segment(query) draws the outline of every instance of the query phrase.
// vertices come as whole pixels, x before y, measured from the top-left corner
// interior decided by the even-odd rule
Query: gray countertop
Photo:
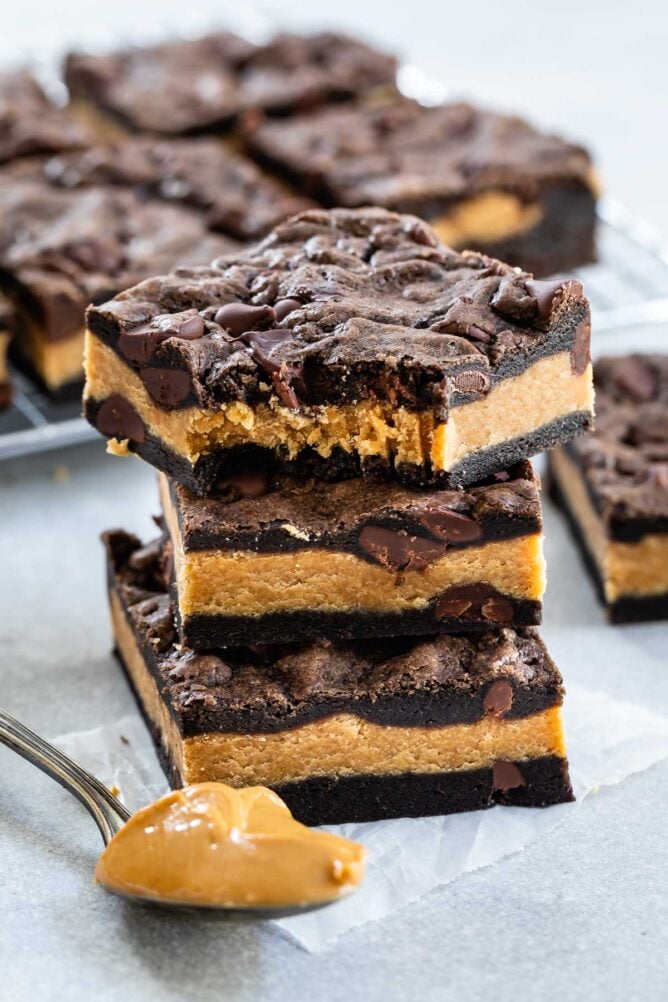
[[[355,930],[318,956],[302,952],[271,927],[190,919],[129,907],[100,892],[90,879],[100,844],[94,825],[70,797],[24,762],[0,748],[0,999],[66,1000],[245,999],[402,1000],[418,993],[427,998],[487,999],[652,1000],[665,997],[668,882],[667,813],[668,761],[586,799],[574,816],[518,855],[463,877],[387,919]],[[655,127],[665,113],[665,42],[668,14],[660,4],[560,4],[558,12],[527,3],[459,5],[354,3],[340,0],[325,20],[357,28],[398,49],[461,90],[486,95],[491,103],[519,107],[593,141],[615,194],[666,229],[668,204],[665,198],[666,131]],[[78,450],[0,465],[0,633],[2,704],[45,736],[94,727],[130,712],[134,703],[110,656],[99,532],[114,525],[147,534],[157,502],[153,473],[141,463],[108,457],[98,442]],[[648,661],[612,656],[615,633],[607,651],[562,663],[565,676],[668,714],[668,677]],[[601,616],[557,516],[547,509],[547,557],[553,573],[574,572],[578,581],[570,607],[547,600],[546,638],[551,645],[565,616],[600,626]],[[326,17],[321,8],[303,3],[264,3],[266,10],[299,27]],[[49,12],[61,31],[96,4],[62,2]],[[15,18],[25,41],[43,4],[25,0]],[[654,651],[668,650],[668,624],[646,628]],[[40,39],[52,29],[40,20]]]

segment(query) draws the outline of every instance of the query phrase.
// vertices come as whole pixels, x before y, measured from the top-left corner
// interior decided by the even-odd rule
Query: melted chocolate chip
[[[491,597],[484,602],[481,607],[481,611],[483,618],[492,622],[505,624],[512,622],[513,616],[513,609],[512,605],[507,599],[499,595]]]
[[[233,336],[237,337],[248,332],[264,326],[268,326],[276,322],[276,315],[274,309],[267,305],[251,305],[238,302],[226,304],[218,309],[214,317],[215,322]]]
[[[482,536],[482,530],[479,524],[471,517],[449,509],[428,508],[420,514],[419,521],[428,531],[438,538],[445,541],[458,543],[472,541],[478,539]]]
[[[537,312],[537,305],[536,300],[513,276],[502,280],[490,303],[491,307],[501,316],[520,322],[527,322],[532,320]]]
[[[281,362],[271,358],[271,354],[274,348],[292,338],[294,333],[288,329],[273,329],[264,331],[248,330],[242,333],[241,340],[251,348],[254,360],[270,375],[280,372]]]
[[[392,530],[382,526],[366,525],[360,534],[359,545],[366,553],[383,566],[394,571],[422,570],[442,555],[445,549],[444,544]]]
[[[136,442],[143,442],[145,438],[145,428],[142,420],[131,404],[118,394],[113,394],[103,402],[98,411],[96,421],[97,428],[104,436],[116,438],[120,440],[127,439]]]
[[[503,792],[525,786],[526,782],[520,770],[515,763],[499,760],[494,763],[492,769],[492,782],[494,791]]]
[[[143,365],[150,360],[161,343],[168,338],[174,335],[175,331],[166,329],[158,329],[150,323],[120,334],[117,343],[118,350],[126,359]]]
[[[511,603],[497,592],[492,586],[484,584],[472,584],[452,588],[445,592],[437,604],[434,611],[436,618],[444,619],[454,615],[466,615],[467,619],[478,621],[485,620],[502,623],[511,622],[513,617],[513,608]],[[466,602],[467,606],[460,611],[453,612],[457,607],[457,603]]]
[[[571,354],[571,368],[575,375],[582,375],[586,370],[591,360],[590,346],[591,332],[591,321],[589,317],[585,317],[577,326],[574,337],[574,342]]]
[[[504,716],[512,706],[514,695],[512,684],[504,680],[499,680],[492,683],[487,690],[484,698],[483,705],[485,713],[494,717],[499,718]]]
[[[191,392],[191,381],[189,373],[183,370],[162,368],[149,368],[140,368],[139,374],[150,395],[157,403],[166,408],[172,408],[177,407],[185,401]]]
[[[283,321],[289,314],[298,309],[303,305],[300,301],[293,298],[286,298],[275,303],[274,308],[275,318],[278,323],[282,323]]]
[[[194,315],[181,323],[175,336],[182,339],[189,340],[196,340],[202,337],[205,332],[205,327],[204,322],[199,315]]]
[[[527,279],[524,284],[527,291],[535,300],[538,319],[543,323],[547,322],[551,314],[554,301],[558,293],[560,293],[566,284],[563,279],[549,280],[543,280]]]

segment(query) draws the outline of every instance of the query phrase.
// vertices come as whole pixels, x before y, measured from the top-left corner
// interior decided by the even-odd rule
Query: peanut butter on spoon
[[[110,841],[97,863],[95,879],[109,891],[158,902],[209,907],[243,908],[296,906],[335,900],[353,891],[363,879],[367,851],[359,844],[334,835],[310,829],[295,820],[282,800],[266,787],[233,788],[221,783],[210,782],[193,785],[171,793],[135,813]]]

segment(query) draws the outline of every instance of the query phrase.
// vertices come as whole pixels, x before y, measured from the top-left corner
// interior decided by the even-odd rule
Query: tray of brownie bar
[[[74,55],[67,60],[65,73],[73,100],[88,105],[73,125],[18,73],[7,85],[18,116],[33,126],[16,132],[29,149],[12,147],[12,133],[0,143],[6,185],[1,200],[5,222],[0,230],[2,286],[27,314],[18,320],[26,329],[21,357],[7,364],[12,399],[0,412],[0,460],[85,443],[96,434],[80,415],[81,318],[87,301],[101,302],[138,281],[177,265],[199,265],[262,236],[279,220],[313,204],[357,204],[384,199],[385,207],[427,215],[444,240],[460,246],[472,224],[471,208],[516,215],[517,206],[507,199],[490,206],[498,192],[484,192],[444,216],[442,212],[465,171],[442,149],[450,189],[430,192],[430,202],[406,205],[403,191],[392,193],[382,167],[399,161],[419,173],[435,169],[421,144],[434,127],[460,144],[462,128],[480,136],[499,135],[518,146],[518,159],[546,159],[569,180],[585,178],[591,166],[585,151],[543,134],[517,119],[482,112],[461,103],[446,104],[447,90],[412,66],[400,66],[396,75],[400,96],[393,91],[394,61],[356,41],[335,36],[283,37],[261,46],[225,34],[223,55],[228,65],[243,65],[243,79],[214,80],[226,123],[235,120],[253,159],[209,136],[190,137],[193,130],[228,128],[219,116],[212,123],[209,97],[179,107],[183,117],[157,141],[142,138],[142,128],[154,132],[169,113],[167,106],[118,105],[118,97],[96,73],[96,56]],[[480,248],[543,273],[580,277],[592,305],[595,352],[605,350],[606,335],[632,326],[668,322],[668,252],[652,229],[607,197],[597,207],[596,263],[565,270],[558,265],[576,259],[575,240],[584,260],[591,259],[589,205],[573,207],[582,229],[564,238],[555,258],[542,239],[540,222],[524,244],[490,235]],[[155,72],[171,72],[174,58],[187,70],[192,54],[189,44],[152,48]],[[314,148],[311,130],[326,118],[338,165],[306,156]],[[563,193],[555,188],[539,207],[549,234],[557,233],[552,212],[559,214]],[[368,145],[391,126],[399,140],[381,140],[380,167],[369,168]],[[361,146],[347,163],[349,116],[357,116]],[[4,354],[14,318],[0,311],[0,354]],[[497,179],[518,167],[511,158],[484,166]],[[302,78],[299,71],[311,58],[317,70]],[[198,65],[212,56],[206,46],[196,53]],[[338,131],[347,162],[339,170]],[[7,231],[22,233],[7,252]],[[72,246],[63,252],[62,231],[72,234]],[[125,59],[142,58],[147,49],[136,48]],[[518,234],[533,224],[522,218]],[[220,62],[220,35],[213,58]],[[133,120],[139,112],[156,120]],[[298,177],[293,166],[307,163]],[[411,146],[407,161],[401,143]],[[435,119],[423,122],[426,108]]]

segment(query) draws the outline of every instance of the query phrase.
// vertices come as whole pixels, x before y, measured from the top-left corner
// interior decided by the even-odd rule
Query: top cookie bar
[[[539,130],[521,118],[487,111],[461,102],[427,107],[392,93],[334,107],[328,107],[284,121],[268,120],[251,123],[246,130],[247,145],[257,158],[327,206],[360,207],[374,204],[395,211],[413,213],[429,221],[442,241],[455,248],[478,250],[538,274],[549,274],[581,265],[594,259],[596,188],[591,158],[584,148]]]
[[[325,33],[304,37],[282,33],[263,46],[256,46],[224,31],[194,40],[165,43],[149,47],[125,49],[108,55],[70,54],[65,63],[65,79],[73,97],[130,130],[155,132],[166,135],[190,134],[230,126],[244,111],[284,114],[328,101],[354,97],[378,86],[394,84],[396,60],[344,35]]]
[[[439,243],[433,231],[420,220],[379,209],[308,211],[283,223],[254,248],[220,257],[209,269],[184,269],[143,283],[89,311],[85,412],[101,433],[140,455],[202,495],[234,464],[275,465],[327,478],[382,473],[410,483],[458,486],[472,483],[576,434],[591,423],[593,393],[589,355],[590,313],[580,282],[569,280],[543,282],[482,255],[453,252]]]

